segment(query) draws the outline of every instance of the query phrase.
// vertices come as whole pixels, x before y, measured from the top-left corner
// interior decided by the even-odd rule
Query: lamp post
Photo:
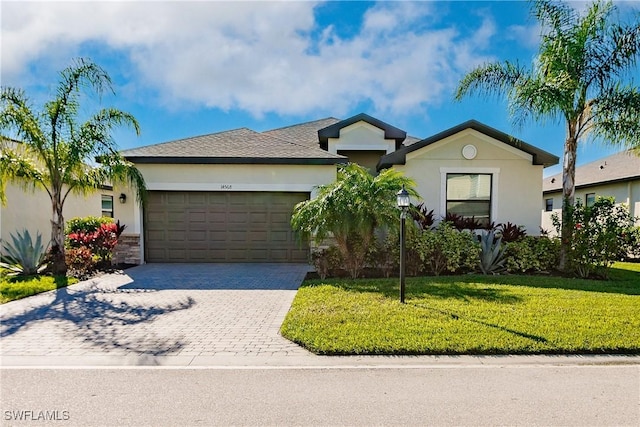
[[[405,303],[405,223],[407,211],[410,205],[410,198],[409,194],[406,190],[404,184],[402,188],[397,194],[397,206],[401,209],[400,218],[400,302]]]

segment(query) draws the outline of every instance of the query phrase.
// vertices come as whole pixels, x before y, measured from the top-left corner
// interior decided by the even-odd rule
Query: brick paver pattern
[[[149,264],[110,274],[63,289],[0,305],[0,355],[13,356],[79,356],[108,355],[259,356],[306,355],[310,353],[279,335],[279,328],[308,269],[306,265],[256,264]]]

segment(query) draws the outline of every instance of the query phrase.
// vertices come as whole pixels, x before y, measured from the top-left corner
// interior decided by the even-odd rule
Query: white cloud
[[[507,38],[515,41],[528,48],[537,48],[540,42],[541,26],[537,23],[529,25],[512,25],[506,28],[506,32]]]
[[[423,108],[449,98],[458,78],[471,67],[487,60],[481,53],[495,32],[494,23],[487,16],[480,19],[474,34],[463,35],[454,28],[427,29],[423,24],[438,13],[433,3],[390,2],[378,4],[366,12],[360,33],[346,39],[339,37],[332,27],[319,28],[314,16],[315,2],[66,2],[20,3],[4,2],[2,6],[2,80],[13,81],[24,79],[32,62],[48,63],[57,70],[67,64],[70,56],[80,53],[90,43],[125,56],[135,68],[129,74],[134,84],[157,92],[157,101],[169,108],[176,105],[190,105],[245,110],[257,116],[270,112],[295,115],[322,111],[339,116],[358,103],[370,101],[376,110],[397,113]]]

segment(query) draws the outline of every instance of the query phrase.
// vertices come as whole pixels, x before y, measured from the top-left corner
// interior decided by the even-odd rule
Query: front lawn
[[[56,277],[43,275],[22,277],[9,277],[0,270],[0,304],[30,296],[39,293],[67,286],[78,282],[78,279],[61,276]]]
[[[640,264],[616,263],[608,281],[589,280],[543,276],[490,276],[476,275],[408,278],[406,282],[406,304],[400,304],[398,296],[398,279],[320,280],[306,281],[299,290],[281,328],[282,335],[318,354],[516,354],[549,353],[640,353]]]

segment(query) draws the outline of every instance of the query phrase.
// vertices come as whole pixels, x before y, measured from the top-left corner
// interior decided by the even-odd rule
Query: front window
[[[473,217],[482,225],[488,225],[491,220],[491,198],[492,178],[492,174],[476,174],[450,173],[447,176],[446,196],[447,194],[446,207],[447,214],[453,214],[468,218]]]
[[[596,197],[595,193],[587,193],[585,197],[585,206],[588,207],[592,207],[595,202]]]
[[[106,217],[110,217],[113,218],[113,196],[109,195],[102,195],[101,202],[102,216]]]

